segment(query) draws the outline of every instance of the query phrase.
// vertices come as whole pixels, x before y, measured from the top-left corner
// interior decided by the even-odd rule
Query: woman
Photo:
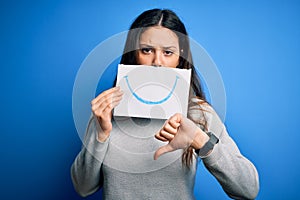
[[[112,117],[112,112],[122,99],[122,92],[118,86],[105,91],[92,100],[92,116],[89,122],[85,139],[85,145],[74,161],[71,170],[72,179],[75,189],[80,195],[85,196],[93,193],[103,187],[103,199],[194,199],[193,191],[197,164],[196,160],[199,156],[208,170],[218,181],[224,190],[231,198],[240,199],[254,199],[257,195],[259,188],[258,176],[255,166],[240,153],[238,148],[228,134],[224,125],[213,109],[206,101],[192,61],[187,33],[183,24],[173,11],[167,10],[154,9],[146,11],[136,18],[130,28],[121,62],[121,64],[162,66],[174,68],[192,69],[191,91],[187,118],[178,113],[169,118],[158,130],[154,139],[157,144],[165,143],[159,146],[154,155],[153,165],[161,159],[163,154],[169,154],[181,148],[184,152],[180,158],[159,169],[136,173],[112,167],[116,159],[117,150],[112,147],[115,140],[114,133],[118,128]],[[147,149],[156,144],[134,144],[142,150]],[[142,166],[136,165],[137,170]],[[124,163],[125,166],[132,163]]]

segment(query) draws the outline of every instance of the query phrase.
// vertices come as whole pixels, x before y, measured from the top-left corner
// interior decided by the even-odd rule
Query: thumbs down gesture
[[[197,144],[197,147],[199,143],[193,140],[200,137],[195,137],[199,134],[203,135],[206,135],[200,128],[196,126],[194,122],[178,113],[168,119],[163,126],[155,136],[156,139],[166,142],[168,142],[169,143],[165,145],[157,149],[157,150],[154,155],[154,159],[156,160],[162,155],[166,153],[174,151],[178,149],[185,149],[192,145],[193,148],[193,144]],[[205,139],[204,143],[207,141],[206,138]],[[202,146],[204,145],[199,145]]]

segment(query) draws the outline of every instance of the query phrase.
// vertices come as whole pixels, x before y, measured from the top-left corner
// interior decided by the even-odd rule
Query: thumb
[[[155,160],[159,159],[157,158],[164,154],[170,152],[174,151],[174,150],[170,144],[168,144],[163,146],[159,148],[158,148],[154,155],[154,160]]]

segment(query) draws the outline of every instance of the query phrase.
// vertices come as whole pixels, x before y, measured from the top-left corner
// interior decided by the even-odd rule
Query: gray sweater
[[[71,174],[75,190],[82,196],[87,196],[97,191],[98,189],[103,188],[103,199],[110,199],[115,200],[122,199],[166,199],[164,200],[182,199],[186,200],[195,199],[193,192],[197,166],[196,155],[192,166],[188,168],[182,164],[181,158],[182,150],[178,150],[161,156],[158,160],[154,160],[153,156],[158,147],[165,144],[153,138],[155,134],[162,126],[165,120],[150,120],[134,118],[115,118],[113,121],[113,130],[108,139],[104,142],[99,142],[96,138],[99,127],[99,123],[91,116],[86,132],[84,143],[82,149],[76,158],[71,168]],[[197,104],[200,100],[193,98],[189,104],[188,117],[196,123],[198,123],[205,118],[208,124],[208,130],[214,133],[219,139],[219,143],[215,145],[214,149],[207,157],[201,158],[205,166],[208,170],[218,181],[224,190],[231,198],[238,199],[255,199],[258,193],[259,187],[259,182],[257,170],[253,164],[241,154],[236,144],[228,134],[224,125],[215,112],[209,104]]]

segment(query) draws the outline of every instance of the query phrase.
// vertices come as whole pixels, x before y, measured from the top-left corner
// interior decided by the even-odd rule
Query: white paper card
[[[180,113],[187,117],[188,100],[190,84],[191,70],[163,67],[157,67],[141,65],[124,65],[120,64],[118,67],[117,84],[124,93],[123,97],[119,105],[114,110],[114,116],[120,116],[139,117],[146,118],[167,119],[176,113]]]

